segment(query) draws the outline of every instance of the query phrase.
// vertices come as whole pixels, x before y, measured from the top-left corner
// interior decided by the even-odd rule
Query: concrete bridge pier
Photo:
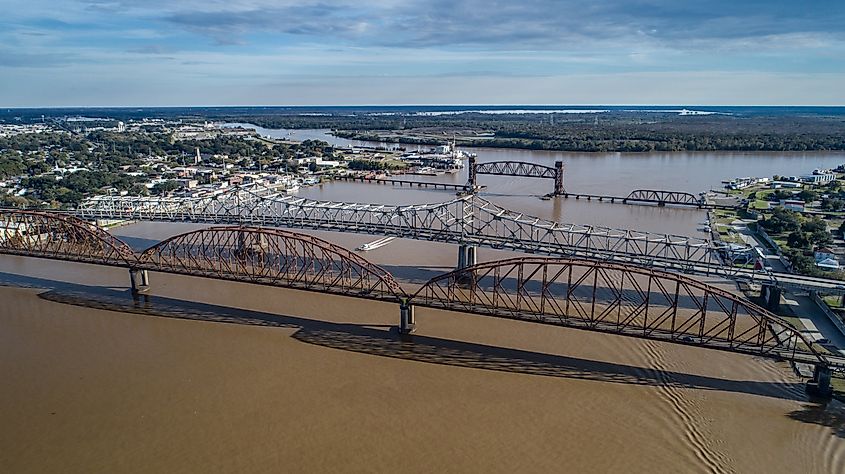
[[[462,244],[458,248],[458,254],[456,270],[460,271],[477,264],[477,246]],[[462,272],[458,279],[460,284],[468,283],[472,278],[471,272]]]
[[[821,364],[816,364],[814,368],[813,378],[806,383],[806,390],[809,394],[825,397],[830,397],[832,394],[831,378],[832,374],[831,368],[829,366]]]
[[[400,319],[399,330],[400,334],[411,334],[415,329],[415,313],[413,304],[409,303],[407,299],[403,299],[400,303]]]
[[[460,244],[458,248],[457,263],[456,269],[459,270],[463,269],[467,267],[475,265],[477,262],[477,247],[472,245]]]
[[[779,307],[782,291],[779,287],[771,285],[767,285],[763,284],[761,290],[760,297],[764,299],[765,303],[765,307],[771,311],[777,311]]]
[[[147,270],[129,268],[131,290],[133,294],[146,293],[149,289],[149,278]]]

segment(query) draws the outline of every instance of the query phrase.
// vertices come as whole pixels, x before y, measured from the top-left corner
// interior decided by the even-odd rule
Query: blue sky
[[[0,106],[330,105],[335,104],[649,104],[845,105],[845,0],[717,0],[611,0],[591,2],[568,0],[374,0],[136,0],[0,0]]]

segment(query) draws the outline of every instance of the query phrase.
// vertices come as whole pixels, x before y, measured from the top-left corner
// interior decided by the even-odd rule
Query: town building
[[[816,174],[815,172],[810,175],[806,175],[801,177],[801,181],[812,184],[817,185],[824,185],[830,183],[836,179],[836,175],[831,173],[822,173]]]
[[[828,270],[838,270],[841,266],[832,250],[826,247],[822,247],[814,250],[814,255],[815,265],[820,268]]]
[[[780,205],[787,210],[791,210],[801,212],[805,211],[805,202],[801,200],[788,199],[780,201]]]

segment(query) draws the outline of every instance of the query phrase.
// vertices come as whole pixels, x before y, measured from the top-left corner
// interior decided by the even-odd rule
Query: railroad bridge
[[[477,163],[475,157],[469,157],[467,189],[471,191],[478,189],[477,175],[488,175],[511,176],[535,178],[545,178],[554,180],[554,190],[550,195],[558,196],[564,194],[564,166],[562,161],[556,161],[554,167],[550,167],[528,162],[506,161],[495,161],[491,162]]]
[[[638,189],[630,192],[627,196],[618,196],[571,192],[564,191],[563,197],[567,198],[572,197],[576,199],[597,200],[601,202],[619,203],[626,204],[655,204],[662,207],[667,205],[702,208],[712,208],[717,206],[707,204],[702,197],[698,197],[690,193],[677,191]]]
[[[679,274],[626,263],[614,263],[592,259],[524,257],[470,265],[433,278],[415,291],[408,291],[388,272],[360,256],[322,239],[283,230],[246,226],[213,227],[177,235],[137,254],[125,243],[96,226],[75,217],[44,212],[0,210],[0,253],[128,268],[133,292],[149,292],[152,288],[149,271],[237,281],[398,303],[399,331],[411,334],[416,324],[416,307],[464,312],[703,347],[813,365],[816,371],[807,389],[829,394],[831,374],[845,372],[845,358],[823,353],[789,322],[731,293]]]

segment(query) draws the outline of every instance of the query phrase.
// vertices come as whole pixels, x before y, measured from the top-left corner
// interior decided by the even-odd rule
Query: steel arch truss
[[[211,197],[193,198],[159,197],[101,196],[84,201],[77,213],[81,217],[236,224],[314,229],[399,237],[403,238],[473,245],[558,256],[594,258],[611,261],[661,267],[685,272],[703,274],[734,275],[736,270],[722,260],[728,255],[705,239],[684,236],[561,223],[530,216],[508,210],[474,195],[466,196],[442,203],[403,206],[317,201],[281,194],[256,186],[246,186]]]
[[[777,358],[827,364],[826,358],[814,350],[807,339],[787,322],[767,311],[728,292],[674,273],[655,271],[634,266],[573,259],[518,258],[485,263],[436,277],[423,286],[410,300],[414,305],[540,322],[631,336],[682,343]]]
[[[175,236],[146,250],[139,258],[140,268],[156,271],[247,282],[376,299],[396,300],[404,296],[403,290],[389,273],[348,250],[315,237],[281,230],[244,227],[213,227]]]
[[[109,265],[129,266],[135,262],[135,254],[128,245],[95,225],[72,216],[35,211],[11,210],[0,210],[0,253]]]
[[[477,174],[515,176],[523,177],[546,178],[555,179],[557,175],[557,171],[555,168],[528,162],[504,161],[497,161],[493,162],[487,162],[476,164],[475,170]]]
[[[627,201],[633,201],[655,203],[662,204],[697,205],[703,205],[702,200],[694,195],[686,192],[681,192],[658,190],[640,190],[633,190],[625,199]]]
[[[486,162],[478,164],[471,157],[468,181],[468,185],[471,189],[475,189],[477,182],[477,175],[495,175],[554,179],[555,183],[553,195],[560,195],[564,193],[563,184],[563,163],[559,161],[555,163],[555,167],[550,167],[528,162],[508,161],[502,161]]]

